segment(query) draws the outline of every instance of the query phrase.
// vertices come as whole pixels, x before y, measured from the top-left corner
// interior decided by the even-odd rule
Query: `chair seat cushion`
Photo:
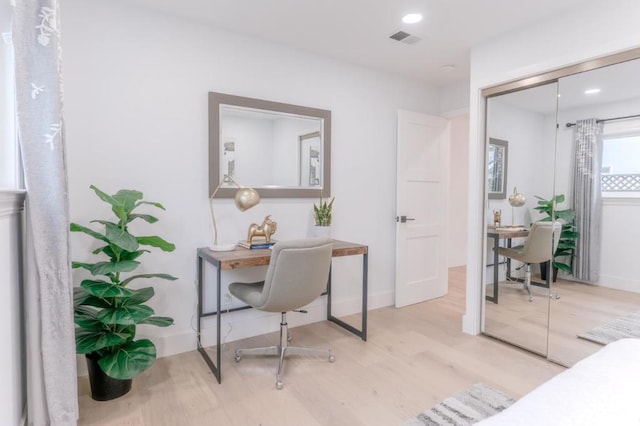
[[[524,254],[523,246],[519,246],[510,248],[503,247],[499,247],[498,249],[498,253],[503,256],[509,257],[514,259],[519,260]]]
[[[249,283],[235,282],[231,283],[228,288],[230,293],[237,298],[242,301],[252,306],[259,306],[262,304],[262,300],[263,296],[262,293],[264,285],[264,280],[259,282]]]

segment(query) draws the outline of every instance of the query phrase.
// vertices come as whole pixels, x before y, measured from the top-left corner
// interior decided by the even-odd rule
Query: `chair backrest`
[[[327,286],[332,254],[332,242],[330,238],[312,238],[278,242],[273,246],[270,263],[268,268],[262,293],[261,304],[254,306],[258,309],[271,312],[284,312],[303,307],[313,301],[325,291]]]
[[[558,244],[561,232],[561,222],[537,222],[533,223],[529,231],[528,237],[524,245],[520,260],[527,263],[542,263],[551,260]]]

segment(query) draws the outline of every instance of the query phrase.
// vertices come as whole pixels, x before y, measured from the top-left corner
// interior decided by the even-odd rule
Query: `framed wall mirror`
[[[487,158],[487,173],[488,195],[489,199],[506,199],[507,170],[508,160],[508,141],[491,138],[489,140]]]
[[[261,197],[282,198],[317,198],[321,192],[324,197],[330,196],[331,111],[225,94],[209,92],[209,194],[211,195],[225,175],[229,175],[239,184],[256,189]],[[223,185],[216,196],[222,197],[234,197],[235,189],[231,184],[227,188]]]

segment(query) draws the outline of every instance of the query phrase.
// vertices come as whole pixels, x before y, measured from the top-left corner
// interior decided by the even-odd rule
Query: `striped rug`
[[[473,385],[468,389],[446,399],[430,409],[405,422],[402,426],[422,426],[427,425],[431,426],[450,425],[460,426],[471,425],[484,419],[500,412],[515,402],[515,401],[506,395],[482,383],[478,383]]]
[[[636,312],[623,317],[617,318],[584,333],[579,334],[578,337],[605,345],[623,338],[640,338],[640,312]]]

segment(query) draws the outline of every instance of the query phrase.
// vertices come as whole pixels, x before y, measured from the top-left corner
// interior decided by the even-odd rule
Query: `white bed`
[[[609,344],[594,354],[584,359],[523,397],[510,407],[498,414],[478,423],[478,426],[560,425],[565,426],[581,426],[592,425],[605,426],[640,425],[640,339],[623,339]]]

